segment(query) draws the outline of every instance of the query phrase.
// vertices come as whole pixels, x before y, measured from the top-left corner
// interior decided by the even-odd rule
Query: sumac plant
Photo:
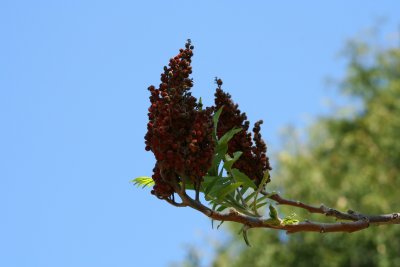
[[[151,194],[177,207],[190,207],[204,214],[213,220],[221,222],[230,221],[242,224],[241,232],[247,244],[247,230],[251,228],[271,228],[293,233],[304,231],[321,232],[352,232],[364,229],[374,224],[400,224],[399,213],[379,215],[367,215],[352,211],[343,212],[324,206],[314,206],[284,198],[276,192],[269,192],[266,187],[270,181],[270,172],[271,168],[267,154],[267,147],[260,133],[262,121],[256,122],[250,132],[250,124],[246,116],[233,101],[230,94],[222,90],[222,79],[215,78],[216,88],[214,106],[204,108],[201,99],[196,99],[190,92],[194,82],[190,77],[192,70],[191,65],[194,47],[189,39],[176,56],[170,59],[168,66],[164,66],[161,76],[161,82],[157,88],[152,85],[148,88],[150,95],[150,105],[148,112],[147,132],[145,136],[145,149],[153,153],[156,160],[151,177],[139,177],[133,180],[134,185],[152,187]],[[307,221],[300,221],[293,215],[281,218],[276,209],[276,205],[287,205],[307,210],[311,213],[318,213],[336,218],[333,223]],[[267,205],[269,212],[267,217],[262,214]]]

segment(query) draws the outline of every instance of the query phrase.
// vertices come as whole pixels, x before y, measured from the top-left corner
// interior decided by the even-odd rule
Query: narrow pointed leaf
[[[231,173],[235,180],[239,182],[242,182],[244,186],[253,188],[254,189],[258,188],[257,187],[251,179],[245,174],[238,170],[239,169],[233,168],[235,169],[231,169]]]
[[[238,151],[233,153],[233,158],[231,157],[227,154],[225,156],[224,164],[224,168],[229,171],[234,163],[238,160],[243,153],[244,152]]]
[[[227,145],[230,140],[232,139],[235,134],[243,130],[241,129],[243,128],[233,128],[224,134],[218,141],[218,145]]]
[[[221,221],[219,225],[218,224],[217,229],[221,228],[220,227],[224,222],[225,221]]]
[[[150,177],[144,176],[140,176],[142,177],[138,177],[132,180],[131,182],[138,187],[142,186],[142,188],[146,187],[150,187],[154,185],[154,182],[152,178]]]
[[[222,199],[227,195],[233,192],[244,183],[240,182],[237,182],[237,183],[230,184],[227,186],[221,189],[216,195],[217,199],[221,200]]]
[[[267,204],[269,203],[267,202],[260,202],[256,205],[256,209],[258,209],[266,205]]]
[[[214,137],[216,141],[217,139],[217,128],[219,120],[219,118],[221,114],[224,107],[223,105],[222,107],[220,107],[218,111],[213,115],[214,132]]]
[[[256,193],[255,191],[253,192],[247,196],[244,200],[249,206],[249,204],[248,203],[251,198],[253,198]]]
[[[251,247],[251,245],[248,239],[247,234],[247,229],[243,229],[243,232],[242,232],[244,240],[247,246]]]

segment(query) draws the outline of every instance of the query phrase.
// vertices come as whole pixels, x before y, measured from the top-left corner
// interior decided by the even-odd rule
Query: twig
[[[327,207],[324,205],[319,206],[321,207],[312,206],[299,201],[289,200],[282,197],[277,193],[269,193],[264,191],[260,192],[264,195],[266,195],[271,199],[277,202],[278,204],[283,205],[287,205],[296,207],[304,209],[310,212],[310,213],[314,213],[325,214],[323,215],[334,217],[338,219],[355,221],[363,219],[365,219],[365,215],[353,213],[349,211],[350,212],[344,213],[339,211],[332,208]]]

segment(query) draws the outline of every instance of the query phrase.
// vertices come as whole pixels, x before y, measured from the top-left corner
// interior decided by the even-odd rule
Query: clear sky
[[[74,266],[165,266],[184,257],[186,244],[205,246],[207,238],[218,238],[218,232],[211,229],[209,219],[193,211],[171,207],[149,194],[149,190],[137,190],[129,182],[133,177],[151,174],[154,162],[153,155],[144,150],[143,137],[146,131],[149,84],[158,85],[162,68],[189,37],[195,45],[193,95],[203,97],[205,104],[210,104],[215,86],[212,81],[216,75],[223,78],[225,88],[247,113],[251,121],[264,118],[263,135],[272,150],[278,147],[279,129],[290,123],[303,128],[306,117],[327,112],[322,103],[324,98],[335,94],[325,89],[324,78],[329,75],[341,77],[344,63],[336,58],[346,40],[370,26],[380,17],[387,18],[382,30],[389,32],[397,32],[400,21],[400,1],[280,1],[278,5],[272,1],[151,1],[76,1],[33,1],[1,0],[0,8],[0,266]]]

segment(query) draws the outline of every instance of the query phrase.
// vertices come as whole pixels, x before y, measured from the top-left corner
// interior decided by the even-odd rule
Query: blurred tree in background
[[[279,154],[272,185],[284,195],[309,203],[319,204],[320,200],[329,206],[342,210],[352,209],[363,213],[376,214],[389,213],[398,210],[400,179],[400,48],[376,47],[366,42],[352,41],[347,45],[346,54],[349,60],[346,76],[340,84],[340,90],[355,103],[360,104],[356,111],[319,118],[307,131],[307,140],[303,141],[293,132],[287,136],[287,141],[283,151]],[[217,249],[212,265],[217,267],[244,266],[400,266],[400,228],[396,225],[374,227],[351,234],[345,233],[318,234],[314,233],[299,233],[288,235],[281,231],[254,229],[249,231],[249,237],[252,247],[246,247],[241,236],[236,234],[240,227],[234,224],[229,224],[231,240]],[[287,216],[293,211],[293,207],[278,206],[279,212]],[[308,218],[314,220],[314,216],[296,209],[298,219]],[[197,265],[198,261],[186,261],[185,266]]]

